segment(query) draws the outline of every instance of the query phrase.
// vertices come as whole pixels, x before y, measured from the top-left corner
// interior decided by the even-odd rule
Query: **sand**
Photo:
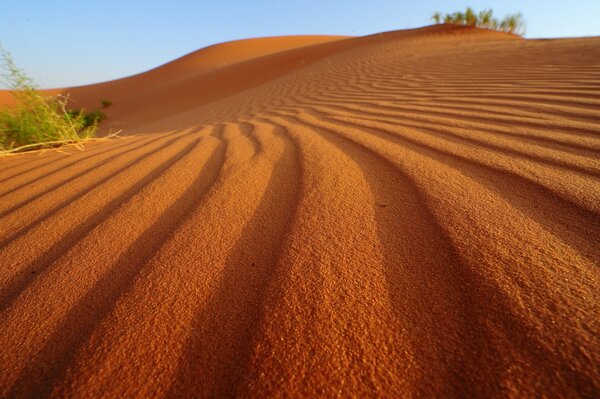
[[[0,398],[67,397],[594,397],[600,390],[600,300],[600,38],[526,40],[502,33],[443,25],[355,38],[306,36],[246,40],[209,47],[143,74],[102,84],[65,89],[78,104],[91,108],[105,97],[114,101],[102,130],[124,129],[124,138],[87,144],[83,152],[73,148],[0,158]]]

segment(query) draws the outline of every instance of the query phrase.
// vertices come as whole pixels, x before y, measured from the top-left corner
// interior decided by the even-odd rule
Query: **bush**
[[[73,112],[67,109],[68,96],[45,96],[40,93],[33,82],[22,70],[17,67],[9,53],[0,48],[0,53],[4,59],[4,83],[7,84],[15,98],[16,102],[14,106],[0,110],[0,151],[4,152],[8,151],[12,152],[22,149],[27,149],[49,147],[67,143],[79,142],[87,138],[93,137],[97,129],[97,125],[105,116],[100,111],[88,114],[82,111]]]
[[[111,100],[107,99],[102,99],[101,103],[103,108],[107,108],[113,104]]]
[[[518,13],[508,15],[499,21],[493,17],[493,10],[487,9],[476,13],[471,7],[467,7],[465,12],[456,12],[448,14],[443,14],[439,12],[434,12],[431,18],[434,23],[445,23],[472,26],[507,32],[521,36],[525,35],[525,22],[522,14]]]
[[[93,126],[97,126],[102,120],[106,119],[106,115],[100,110],[95,110],[90,112],[86,112],[82,109],[72,109],[67,111],[71,118],[79,118],[79,117],[83,118],[83,128],[88,128]]]

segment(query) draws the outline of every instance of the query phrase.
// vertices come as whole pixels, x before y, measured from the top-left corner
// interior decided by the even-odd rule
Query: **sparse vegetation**
[[[95,110],[90,112],[86,112],[82,109],[72,109],[67,111],[72,118],[76,118],[83,117],[83,128],[89,128],[87,127],[97,126],[102,120],[106,119],[106,115],[101,110]]]
[[[486,9],[476,13],[471,7],[467,7],[464,12],[457,12],[446,14],[439,12],[434,12],[431,18],[434,23],[444,23],[462,25],[473,26],[512,33],[521,36],[525,35],[525,22],[521,13],[510,14],[506,16],[501,20],[494,18],[492,9]]]
[[[107,108],[109,107],[113,104],[111,100],[107,99],[102,99],[101,102],[103,108]]]
[[[9,53],[0,47],[0,55],[4,58],[3,68],[5,72],[3,76],[3,81],[9,88],[17,101],[14,105],[0,110],[0,155],[23,150],[36,149],[56,146],[69,143],[78,143],[94,136],[97,129],[98,123],[106,117],[100,110],[87,113],[83,110],[68,110],[68,96],[59,95],[49,96],[41,94],[34,83],[15,63]]]

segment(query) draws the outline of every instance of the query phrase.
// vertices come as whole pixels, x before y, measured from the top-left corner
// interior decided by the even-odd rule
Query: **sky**
[[[311,34],[365,35],[384,31],[414,28],[430,24],[430,16],[434,11],[451,12],[472,6],[476,11],[491,7],[498,18],[512,12],[522,12],[527,23],[526,38],[544,38],[600,36],[600,0],[502,0],[472,0],[468,2],[432,0],[403,1],[399,0],[277,0],[212,0],[208,1],[178,0],[165,1],[151,0],[52,0],[0,0],[0,45],[11,54],[16,63],[42,88],[73,86],[110,80],[142,72],[209,45],[237,39],[280,35]]]

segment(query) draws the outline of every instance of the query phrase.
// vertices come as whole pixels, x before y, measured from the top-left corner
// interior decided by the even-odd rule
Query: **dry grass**
[[[83,110],[69,110],[67,106],[69,98],[63,95],[49,96],[40,93],[33,81],[17,66],[8,52],[0,48],[0,52],[4,59],[4,82],[11,90],[16,101],[14,106],[6,107],[0,111],[0,155],[2,155],[43,148],[52,148],[66,144],[77,144],[95,137],[99,122],[106,117],[101,111],[97,110],[88,113]]]

